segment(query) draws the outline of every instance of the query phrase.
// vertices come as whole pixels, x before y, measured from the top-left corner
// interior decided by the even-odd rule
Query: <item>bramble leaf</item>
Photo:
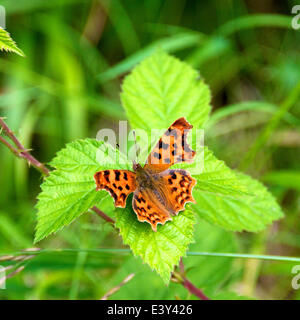
[[[211,223],[232,231],[246,231],[257,232],[262,230],[272,222],[283,217],[283,214],[281,209],[272,195],[260,182],[242,173],[235,173],[240,185],[246,187],[249,195],[231,194],[223,194],[218,192],[214,193],[202,188],[201,184],[202,180],[198,182],[193,191],[193,194],[198,204],[192,206],[193,210],[198,213],[199,216]],[[225,171],[218,171],[219,179],[226,179],[226,175]]]
[[[15,42],[10,36],[10,35],[7,31],[0,27],[0,50],[3,51],[13,52],[19,55],[24,57],[25,56],[22,50],[18,48]]]
[[[187,64],[173,57],[162,51],[159,51],[139,64],[123,82],[121,97],[123,106],[125,109],[132,128],[151,129],[167,129],[172,122],[181,117],[185,117],[196,128],[202,127],[208,118],[210,110],[210,92],[208,87],[200,77],[197,71],[192,68]]]
[[[139,255],[151,268],[156,270],[161,276],[165,283],[169,282],[171,272],[173,271],[174,266],[178,264],[181,257],[185,256],[188,246],[193,240],[193,226],[195,222],[194,214],[187,210],[172,218],[173,220],[167,223],[163,226],[159,224],[157,232],[152,231],[150,224],[139,222],[135,213],[130,206],[125,209],[117,209],[117,220],[116,225],[120,230],[124,243],[129,245],[135,255]]]
[[[99,204],[101,200],[107,195],[107,191],[100,191],[96,192],[95,183],[93,177],[95,173],[99,170],[114,168],[120,168],[129,169],[127,164],[113,164],[115,160],[109,153],[104,157],[102,151],[114,151],[110,145],[91,139],[78,140],[69,144],[57,154],[50,164],[55,168],[45,180],[41,186],[42,192],[39,194],[37,207],[38,211],[38,219],[35,242],[42,240],[45,237],[59,230],[63,227],[69,224],[76,218],[93,206]],[[101,164],[97,161],[97,152],[101,152],[98,156],[101,157]]]
[[[187,163],[183,163],[175,165],[174,168],[182,168],[189,171],[193,177],[197,179],[197,183],[194,189],[195,189],[215,194],[230,195],[236,196],[241,195],[251,195],[244,184],[241,183],[237,177],[235,172],[228,167],[223,161],[217,159],[207,147],[203,147],[205,148],[200,149],[194,158],[194,162],[191,164]]]

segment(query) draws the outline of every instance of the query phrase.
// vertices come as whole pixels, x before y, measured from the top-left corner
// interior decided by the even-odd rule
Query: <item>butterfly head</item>
[[[138,163],[135,161],[133,161],[133,171],[136,172],[141,170],[142,168],[142,166]]]

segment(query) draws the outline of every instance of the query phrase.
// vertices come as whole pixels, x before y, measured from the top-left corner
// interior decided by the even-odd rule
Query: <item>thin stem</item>
[[[6,146],[6,147],[10,149],[12,153],[18,157],[20,157],[20,155],[17,149],[16,149],[8,142],[1,136],[0,137],[0,142]]]
[[[120,288],[130,281],[132,280],[135,275],[135,273],[133,273],[129,275],[117,286],[108,291],[101,299],[102,300],[108,300],[109,297],[120,290]]]
[[[96,213],[96,214],[107,222],[113,225],[114,227],[115,221],[112,219],[102,211],[98,208],[95,206],[90,209]]]
[[[0,125],[3,129],[3,130],[6,134],[14,143],[20,150],[25,149],[16,137],[13,132],[6,124],[3,117],[2,119],[0,116]]]
[[[76,252],[76,253],[81,251],[93,253],[101,253],[114,254],[118,253],[123,254],[128,254],[131,252],[130,249],[102,248],[87,249],[87,248],[72,249],[68,248],[55,249],[51,249],[29,248],[31,249],[26,249],[22,251],[10,252],[3,252],[4,256],[0,256],[0,262],[11,258],[12,255],[27,254],[37,254],[59,252],[57,253],[72,252]],[[229,253],[221,252],[215,253],[217,252],[197,252],[187,251],[187,256],[195,256],[218,257],[225,257],[243,259],[257,259],[269,261],[293,262],[300,263],[300,257],[279,256],[275,255],[267,255],[245,254]]]
[[[4,121],[0,116],[0,126],[2,127],[3,131],[13,142],[17,148],[15,148],[10,144],[2,137],[0,137],[0,142],[2,143],[12,151],[17,157],[25,159],[31,165],[39,171],[45,176],[49,175],[50,172],[46,166],[40,162],[28,152],[21,143],[10,128],[7,125]]]
[[[207,296],[190,281],[186,278],[185,274],[184,265],[181,258],[179,264],[180,274],[180,278],[182,279],[180,282],[190,293],[198,297],[199,299],[204,300],[211,300]]]
[[[192,294],[196,296],[200,299],[203,300],[210,300],[203,292],[192,284],[188,279],[184,277],[183,282],[183,286]]]

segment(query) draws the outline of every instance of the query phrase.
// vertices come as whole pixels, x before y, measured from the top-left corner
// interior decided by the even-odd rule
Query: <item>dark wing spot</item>
[[[114,182],[113,184],[114,188],[117,188],[116,184]]]
[[[172,177],[171,175],[172,179],[177,179],[177,175],[173,172]]]
[[[162,149],[167,150],[169,146],[170,145],[166,144],[161,140],[159,142],[159,149]]]
[[[105,170],[104,173],[105,176],[109,175],[109,170]]]
[[[173,129],[169,128],[166,133],[167,136],[171,136],[170,135],[174,137],[176,139],[178,135],[177,131],[179,131],[177,129]]]
[[[123,193],[120,195],[121,199],[122,197],[125,202],[126,196],[126,195],[127,194]]]
[[[138,211],[138,208],[135,201],[133,201],[133,209],[137,211]]]
[[[160,154],[156,152],[152,155],[156,158],[159,159],[161,159],[161,154]]]
[[[126,172],[124,172],[123,176],[126,181],[128,180],[128,177]]]
[[[115,171],[115,175],[116,181],[120,181],[120,171]]]
[[[184,149],[185,141],[185,135],[182,135],[182,146]]]
[[[170,177],[168,180],[169,185],[170,184],[172,184],[172,179]]]
[[[118,188],[121,192],[123,190],[122,186],[119,186]]]
[[[115,192],[113,191],[114,190],[108,187],[104,189],[106,189],[106,190],[110,192],[110,193],[113,197],[115,201],[117,200],[117,196]]]
[[[130,188],[128,184],[126,184],[125,188],[128,190],[130,190]]]
[[[177,191],[177,187],[173,187],[172,190],[172,192],[176,192]]]

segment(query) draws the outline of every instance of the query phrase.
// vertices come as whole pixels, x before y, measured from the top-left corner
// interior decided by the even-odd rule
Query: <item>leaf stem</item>
[[[202,300],[211,300],[207,296],[190,281],[186,278],[185,274],[184,265],[181,258],[179,263],[180,275],[180,276],[182,280],[181,282],[182,284],[189,292],[197,297]]]
[[[0,137],[0,142],[6,146],[6,147],[10,149],[12,153],[18,157],[19,157],[19,153],[17,149],[15,148],[1,136]]]
[[[107,222],[113,225],[113,226],[115,225],[115,221],[112,219],[102,211],[98,208],[95,206],[90,209],[96,213],[96,214]]]
[[[0,117],[0,125],[3,130],[4,133],[12,140],[16,147],[17,148],[14,147],[9,143],[2,137],[0,137],[0,142],[2,143],[12,151],[17,157],[25,159],[31,165],[36,169],[46,176],[49,175],[49,170],[45,165],[40,162],[28,152],[21,143],[10,128],[8,127],[3,118]]]
[[[203,292],[192,284],[188,279],[184,277],[183,282],[183,286],[192,294],[196,296],[200,299],[203,300],[210,300]]]

